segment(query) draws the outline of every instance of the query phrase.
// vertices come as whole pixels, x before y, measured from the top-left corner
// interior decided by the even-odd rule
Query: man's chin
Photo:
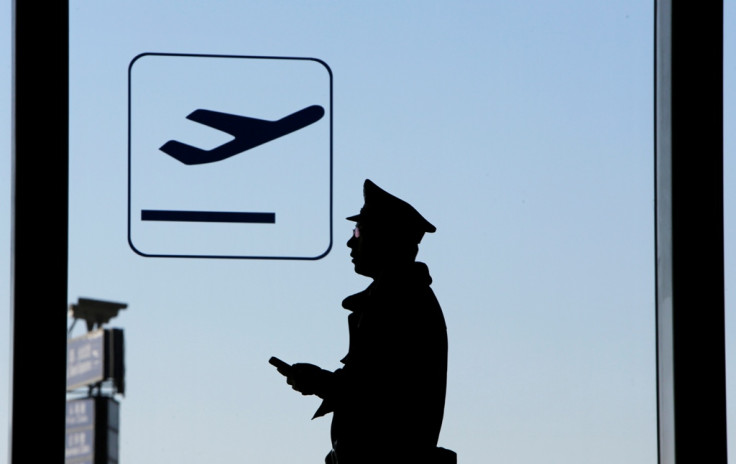
[[[368,277],[372,277],[372,274],[369,269],[367,269],[359,263],[355,262],[355,260],[353,260],[354,268],[354,272],[361,275]]]

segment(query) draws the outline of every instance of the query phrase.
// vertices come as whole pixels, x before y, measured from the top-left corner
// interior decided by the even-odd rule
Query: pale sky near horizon
[[[656,463],[653,187],[653,6],[635,0],[538,2],[439,1],[309,2],[71,2],[70,79],[70,303],[83,296],[129,303],[112,325],[125,329],[128,394],[121,400],[121,462],[321,462],[329,448],[329,417],[310,421],[318,400],[292,392],[266,360],[273,355],[335,369],[347,349],[346,314],[339,302],[370,283],[353,272],[345,245],[353,225],[343,219],[360,210],[364,178],[411,203],[438,228],[421,243],[419,259],[428,264],[447,321],[450,345],[447,404],[440,445],[457,451],[461,463]],[[333,241],[329,255],[317,261],[156,258],[138,256],[128,245],[128,67],[135,57],[145,52],[315,58],[324,61],[332,71]],[[308,78],[299,70],[248,81],[181,58],[170,68],[164,63],[155,82],[141,73],[141,104],[147,150],[130,155],[148,157],[162,173],[130,181],[147,202],[170,197],[192,204],[225,209],[233,198],[255,208],[277,204],[282,218],[313,207],[316,215],[325,209],[323,190],[310,190],[309,178],[325,189],[324,140],[283,139],[313,149],[316,158],[286,161],[291,145],[193,169],[172,165],[156,144],[175,138],[203,147],[222,143],[213,132],[183,118],[198,107],[273,120],[323,97],[324,75]],[[279,243],[249,232],[184,231],[173,227],[166,245],[187,255],[198,235],[224,249],[241,251],[245,235],[270,250]],[[736,183],[732,141],[725,129],[727,333],[734,334],[730,296],[734,206],[728,199]],[[10,140],[10,26],[2,38],[0,140]],[[733,124],[733,28],[726,27],[725,126]],[[10,199],[9,142],[0,147],[0,183]],[[8,259],[10,230],[8,201],[0,203],[0,236]],[[0,330],[9,333],[9,292],[4,283],[0,292]],[[7,421],[0,421],[0,456],[7,456]],[[283,239],[285,254],[302,247],[298,234]],[[0,344],[0,371],[8,372],[9,346]],[[2,2],[1,21],[10,25],[9,2]],[[735,23],[732,4],[726,1],[726,25]],[[0,398],[8,398],[8,382],[0,384]],[[0,416],[7,416],[7,404],[0,400]],[[7,265],[0,274],[9,282]]]

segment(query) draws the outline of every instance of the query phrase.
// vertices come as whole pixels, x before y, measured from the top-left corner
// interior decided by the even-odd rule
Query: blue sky
[[[463,462],[655,463],[656,457],[653,200],[653,7],[640,1],[560,2],[328,2],[125,2],[71,2],[70,218],[69,302],[81,296],[127,302],[129,306],[113,323],[125,330],[128,393],[121,400],[121,460],[135,463],[223,461],[320,462],[329,447],[329,419],[309,420],[319,401],[293,393],[267,361],[273,354],[289,362],[310,361],[334,370],[347,349],[346,315],[339,302],[370,283],[352,271],[345,245],[353,224],[343,220],[362,206],[362,182],[366,178],[411,203],[438,228],[423,240],[418,258],[428,264],[448,325],[450,348],[447,405],[440,445],[457,451]],[[319,261],[144,258],[131,251],[127,241],[128,131],[128,66],[134,57],[144,52],[320,58],[331,67],[333,80],[333,248]],[[215,185],[207,193],[162,171],[160,185],[195,203],[205,198],[263,198],[295,211],[324,200],[287,182],[325,178],[324,164],[308,163],[292,174],[289,163],[260,168],[253,157],[203,171]],[[151,91],[140,99],[185,108],[238,103],[251,87],[247,82],[231,82],[205,96]],[[202,146],[221,144],[211,130],[181,125],[191,144]],[[272,120],[270,98],[264,103],[242,102],[243,114]],[[3,135],[9,132],[9,69],[2,72]],[[0,181],[9,199],[9,145],[1,148]],[[242,190],[240,171],[244,180],[258,171],[263,187],[257,192]],[[0,236],[9,251],[9,207],[3,202]],[[187,249],[192,238],[172,230],[170,247]],[[209,67],[203,66],[185,78],[210,83]],[[726,138],[727,199],[734,173]],[[0,304],[0,329],[8,333],[9,308]],[[731,124],[732,91],[726,86],[726,125]],[[224,248],[242,246],[236,234],[217,243]],[[179,123],[186,114],[172,114],[161,135]],[[7,346],[0,349],[0,369],[7,371]],[[285,75],[284,85],[302,82],[297,75]],[[6,433],[0,433],[0,454],[7,452]],[[171,71],[172,88],[186,79]],[[0,18],[9,25],[9,8],[6,1]],[[10,302],[6,285],[1,286],[0,301]],[[286,188],[267,190],[266,186],[286,180]],[[4,46],[0,58],[9,63],[9,46]],[[727,202],[727,227],[731,227],[732,205]],[[733,252],[727,241],[727,272]],[[734,65],[726,61],[726,83]],[[727,57],[734,38],[727,34]]]

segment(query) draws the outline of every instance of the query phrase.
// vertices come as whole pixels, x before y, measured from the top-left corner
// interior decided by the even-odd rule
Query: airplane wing
[[[202,109],[197,109],[188,115],[187,119],[213,128],[230,134],[236,137],[252,131],[262,131],[271,126],[274,122],[265,120]]]
[[[176,141],[172,140],[165,143],[160,149],[160,150],[184,164],[189,165],[203,164],[204,163],[210,162],[210,156],[211,151],[204,150]]]

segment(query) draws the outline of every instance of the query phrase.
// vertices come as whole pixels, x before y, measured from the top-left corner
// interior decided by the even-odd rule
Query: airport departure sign
[[[129,67],[129,160],[128,239],[132,249],[142,256],[274,259],[319,259],[331,249],[332,170],[332,74],[325,62],[311,58],[144,53],[133,59]]]

